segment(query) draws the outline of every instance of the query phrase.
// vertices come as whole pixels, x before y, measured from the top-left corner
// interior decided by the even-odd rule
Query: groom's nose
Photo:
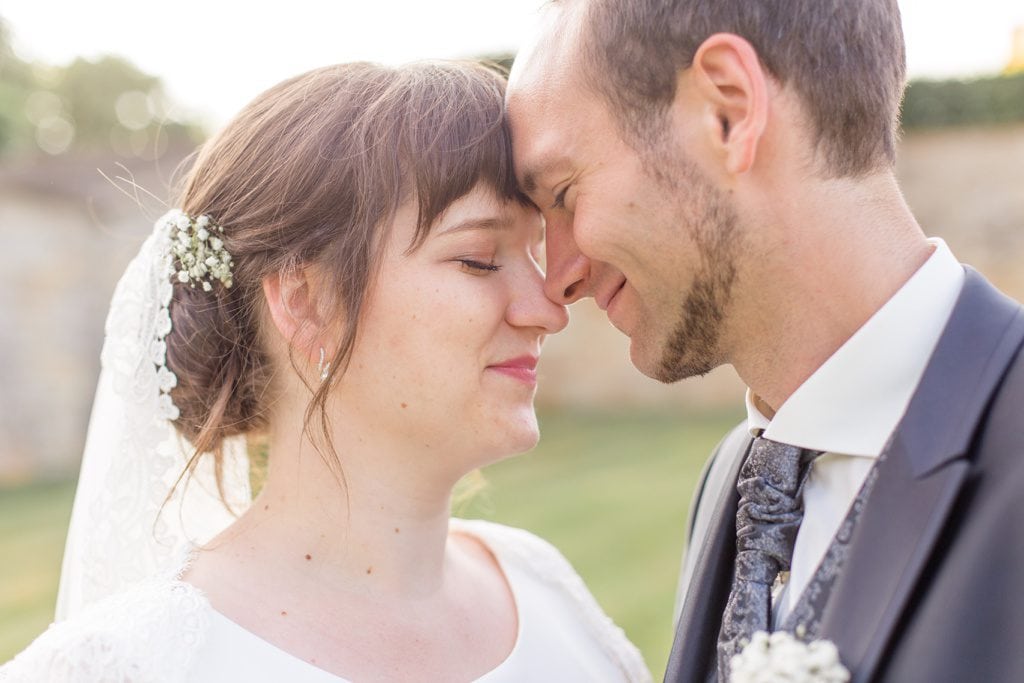
[[[589,290],[591,262],[579,249],[573,235],[571,216],[547,218],[546,239],[546,263],[547,269],[544,289],[548,298],[558,304],[567,305],[592,294]]]

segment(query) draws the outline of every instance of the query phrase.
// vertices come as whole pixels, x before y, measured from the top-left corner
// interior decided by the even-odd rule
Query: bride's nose
[[[522,271],[522,275],[514,281],[506,315],[507,322],[514,327],[531,327],[539,329],[545,334],[554,334],[565,328],[568,322],[568,311],[566,306],[551,301],[544,293],[544,274],[536,264],[531,263],[530,267]]]

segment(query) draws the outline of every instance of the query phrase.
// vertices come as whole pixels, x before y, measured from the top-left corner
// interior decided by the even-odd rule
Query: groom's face
[[[724,334],[735,271],[735,214],[722,193],[707,178],[695,159],[688,158],[670,130],[659,148],[641,152],[626,142],[604,99],[583,87],[571,33],[551,25],[532,46],[519,54],[509,83],[508,105],[517,175],[521,185],[542,212],[546,222],[547,266],[546,292],[551,299],[564,305],[590,295],[618,329],[631,338],[631,360],[644,374],[668,382],[703,373],[724,362]]]

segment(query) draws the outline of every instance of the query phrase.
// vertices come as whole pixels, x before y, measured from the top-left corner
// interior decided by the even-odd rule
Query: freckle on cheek
[[[407,403],[403,402],[400,405],[402,409],[404,409],[408,407]]]

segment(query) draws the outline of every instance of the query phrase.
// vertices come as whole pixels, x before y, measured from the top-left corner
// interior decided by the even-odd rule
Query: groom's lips
[[[627,336],[631,336],[627,330],[623,321],[618,318],[618,314],[620,314],[619,307],[616,305],[627,281],[624,278],[617,288],[613,290],[612,294],[605,302],[604,308],[609,321],[614,327]]]
[[[607,311],[612,302],[625,285],[627,279],[623,278],[617,285],[609,289],[601,296],[596,298],[596,302],[599,308],[604,311]]]

